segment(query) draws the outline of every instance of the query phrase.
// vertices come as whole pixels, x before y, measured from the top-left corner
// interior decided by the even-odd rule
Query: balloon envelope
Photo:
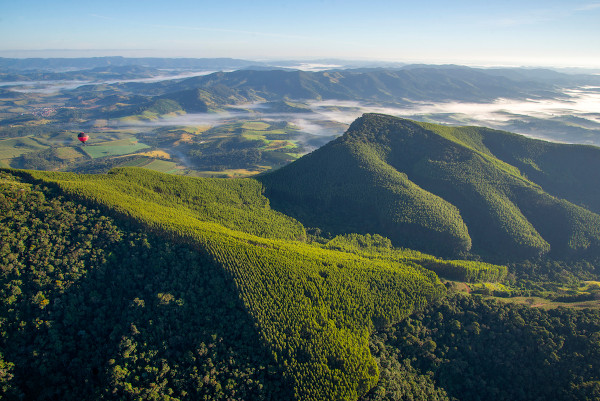
[[[86,134],[82,132],[78,134],[78,138],[81,142],[85,143],[89,138],[90,137]]]

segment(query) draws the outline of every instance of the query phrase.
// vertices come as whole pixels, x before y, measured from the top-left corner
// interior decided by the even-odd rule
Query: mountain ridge
[[[241,94],[251,94],[269,101],[276,100],[320,100],[325,99],[367,101],[390,103],[402,103],[409,99],[415,101],[465,101],[476,102],[489,101],[499,98],[524,99],[529,98],[548,98],[565,97],[556,81],[546,80],[536,80],[533,76],[525,74],[494,73],[484,69],[455,66],[415,66],[410,68],[338,69],[319,71],[288,70],[275,68],[245,69],[226,72],[220,71],[205,75],[176,80],[153,83],[122,83],[109,85],[114,89],[143,95],[156,96],[193,89],[209,89],[216,86],[224,86]],[[561,81],[565,85],[573,85],[580,81],[563,73],[565,79]],[[595,82],[596,76],[584,76],[580,82]],[[82,89],[75,89],[72,93],[82,92]]]
[[[359,227],[365,232],[378,233],[389,237],[396,245],[436,252],[446,252],[430,232],[430,226],[422,220],[410,220],[411,213],[418,213],[419,207],[401,207],[400,190],[422,191],[432,212],[428,215],[438,226],[438,231],[452,232],[452,227],[464,226],[461,243],[445,242],[454,253],[471,252],[493,260],[523,259],[551,254],[555,257],[567,257],[599,252],[600,215],[572,202],[594,199],[596,174],[589,178],[582,176],[570,187],[583,189],[589,186],[594,189],[561,199],[547,193],[542,187],[549,187],[551,192],[560,194],[566,180],[558,180],[557,186],[547,179],[539,184],[522,175],[518,168],[496,157],[480,138],[495,144],[505,137],[513,138],[513,134],[473,127],[449,127],[412,121],[378,114],[366,114],[353,123],[343,136],[295,162],[261,178],[274,205],[285,213],[332,232]],[[547,149],[562,148],[554,145],[519,137],[519,141]],[[371,174],[371,178],[358,177],[351,172],[360,165]],[[377,195],[386,190],[386,185],[392,186],[396,194],[387,199]],[[600,148],[580,146],[573,149],[600,155]],[[405,178],[409,183],[398,181],[390,184],[390,171]],[[311,210],[317,210],[320,216],[329,216],[326,223],[318,222]],[[447,207],[456,208],[457,213],[434,216]],[[362,216],[355,212],[369,206],[375,213]],[[329,169],[337,169],[340,173],[332,180]],[[350,183],[353,187],[341,187],[335,180]],[[598,159],[594,157],[583,169],[589,169]],[[342,211],[344,202],[353,205]],[[373,220],[389,222],[378,226]],[[513,160],[505,153],[504,160]],[[547,212],[553,219],[544,218]],[[472,241],[473,250],[468,244]]]

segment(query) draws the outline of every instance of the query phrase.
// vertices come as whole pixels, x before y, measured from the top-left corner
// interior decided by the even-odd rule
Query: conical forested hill
[[[519,260],[548,254],[558,258],[598,254],[600,242],[600,217],[597,213],[600,158],[600,149],[594,147],[556,144],[535,140],[504,132],[474,127],[449,127],[423,123],[377,114],[367,114],[354,122],[342,137],[289,165],[261,178],[274,207],[297,218],[306,225],[334,233],[347,232],[378,233],[388,237],[396,244],[439,254],[470,252],[498,260]]]

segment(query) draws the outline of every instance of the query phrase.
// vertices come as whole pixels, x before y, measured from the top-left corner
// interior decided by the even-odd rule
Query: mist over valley
[[[556,142],[600,145],[600,120],[597,112],[600,101],[596,75],[572,75],[546,70],[535,71],[526,69],[490,70],[455,66],[399,66],[394,69],[382,68],[342,69],[343,63],[290,63],[284,70],[265,65],[258,68],[247,61],[246,69],[217,72],[180,66],[168,69],[145,66],[104,66],[66,71],[17,70],[2,76],[0,103],[0,126],[4,138],[24,138],[2,140],[5,151],[0,154],[2,163],[9,166],[78,169],[91,162],[97,172],[122,163],[187,174],[250,175],[280,167],[342,135],[353,121],[365,113],[377,113],[448,125],[476,125],[509,131]],[[69,132],[89,131],[92,139],[85,148],[73,147],[77,142]],[[65,160],[56,155],[57,151],[69,156]],[[17,81],[7,80],[16,76],[28,79]],[[230,68],[240,61],[221,64]],[[75,150],[55,150],[56,146]]]

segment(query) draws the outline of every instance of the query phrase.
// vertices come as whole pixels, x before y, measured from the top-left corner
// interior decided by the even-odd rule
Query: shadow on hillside
[[[17,355],[6,355],[7,359],[15,361],[15,378],[13,382],[25,395],[25,399],[59,399],[144,398],[167,394],[172,397],[246,399],[288,399],[286,390],[279,386],[281,379],[267,352],[261,344],[254,324],[247,313],[232,282],[220,268],[190,246],[166,242],[159,238],[137,234],[127,235],[112,249],[109,260],[95,268],[61,294],[56,295],[38,317],[38,328],[29,327],[14,340]]]

